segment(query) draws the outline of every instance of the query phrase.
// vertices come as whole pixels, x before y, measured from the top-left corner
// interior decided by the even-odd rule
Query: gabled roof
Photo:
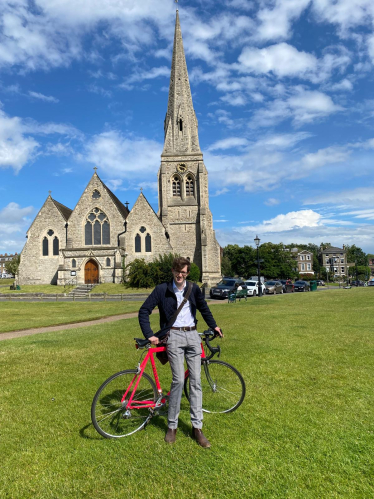
[[[109,195],[118,209],[121,214],[126,219],[129,213],[129,209],[120,201],[100,179]]]
[[[56,207],[60,212],[66,221],[68,220],[73,210],[58,202],[52,198],[51,198]]]
[[[346,252],[346,250],[342,248],[334,247],[330,246],[332,247],[328,247],[323,250],[322,249],[322,253],[326,253],[337,252],[342,253]]]

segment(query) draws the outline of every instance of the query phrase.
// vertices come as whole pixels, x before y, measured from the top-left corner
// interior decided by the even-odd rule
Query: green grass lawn
[[[136,319],[98,326],[0,342],[0,366],[1,372],[0,451],[2,466],[0,477],[0,496],[12,498],[167,498],[172,497],[183,498],[371,498],[374,494],[374,409],[373,382],[374,360],[373,298],[371,289],[360,288],[355,290],[329,290],[325,292],[269,296],[229,305],[216,305],[212,310],[226,337],[221,341],[222,359],[230,362],[242,372],[247,385],[246,399],[236,413],[224,415],[205,415],[204,431],[213,444],[211,449],[200,449],[189,436],[190,423],[187,402],[183,399],[176,445],[169,446],[163,442],[166,425],[165,417],[155,418],[145,431],[117,441],[102,439],[90,425],[90,405],[96,389],[112,372],[137,366],[140,352],[134,349],[133,337],[140,335]],[[167,388],[170,380],[170,369],[167,365],[159,368],[160,379]]]
[[[6,288],[0,288],[0,294],[11,294],[32,293],[58,294],[68,292],[72,289],[74,289],[74,286],[71,286],[67,289],[62,286],[43,284],[45,285],[21,285],[19,290],[10,290],[10,286]]]
[[[119,294],[150,294],[154,288],[128,288],[121,284],[107,283],[97,285],[93,288],[92,293],[96,293]]]
[[[139,308],[142,302],[138,301],[130,301],[126,302],[98,302],[94,303],[90,302],[60,302],[46,303],[0,302],[0,333],[21,329],[25,329],[78,322],[82,322],[125,313],[130,312],[136,312]]]

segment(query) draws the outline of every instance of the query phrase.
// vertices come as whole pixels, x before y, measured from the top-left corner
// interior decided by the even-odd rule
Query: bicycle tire
[[[108,378],[99,388],[94,397],[91,408],[91,419],[94,426],[100,435],[106,438],[120,438],[129,436],[143,428],[150,418],[150,412],[148,408],[126,410],[126,400],[123,404],[121,400],[132,380],[138,372],[135,368],[132,370],[125,370],[117,373]],[[147,374],[143,373],[136,392],[136,400],[152,400],[156,402],[158,395],[157,389],[155,384],[151,377]]]
[[[246,389],[244,379],[237,369],[225,362],[218,360],[202,361],[202,376],[201,374],[203,412],[210,413],[229,413],[235,411],[242,403],[245,397]],[[188,400],[190,400],[189,393],[189,375],[185,378],[184,388],[185,394]]]

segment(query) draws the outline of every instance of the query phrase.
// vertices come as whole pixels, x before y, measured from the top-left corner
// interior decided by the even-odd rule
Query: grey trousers
[[[184,383],[184,357],[186,360],[190,375],[189,377],[190,389],[190,410],[191,420],[193,427],[201,429],[203,416],[202,409],[201,369],[201,339],[196,330],[190,331],[171,330],[167,343],[168,356],[172,373],[172,381],[169,399],[168,420],[168,427],[175,430],[178,426],[178,421],[180,410],[180,406]]]

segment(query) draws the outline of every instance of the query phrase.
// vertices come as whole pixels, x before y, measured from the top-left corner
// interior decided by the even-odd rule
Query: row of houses
[[[332,277],[340,277],[342,278],[348,276],[348,267],[353,264],[347,264],[347,253],[344,244],[343,248],[333,247],[328,247],[324,249],[321,248],[322,259],[322,263],[328,273]],[[300,274],[314,274],[313,265],[313,253],[307,250],[299,251],[297,247],[290,250],[297,264],[297,269]]]

